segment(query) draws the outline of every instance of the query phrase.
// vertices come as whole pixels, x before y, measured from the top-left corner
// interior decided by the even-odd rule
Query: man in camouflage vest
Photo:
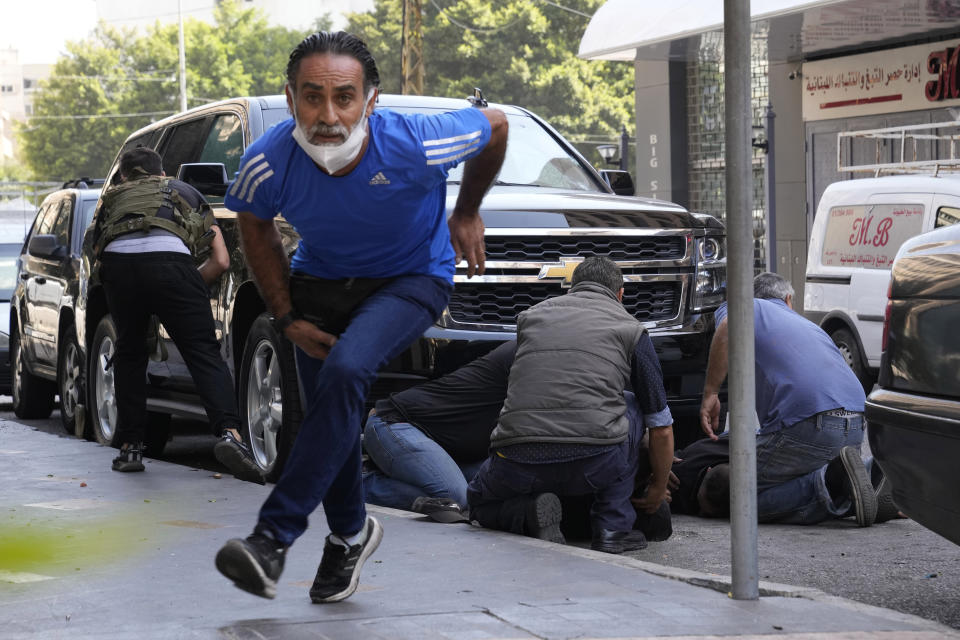
[[[117,331],[116,349],[113,361],[117,408],[117,439],[121,444],[120,454],[113,460],[112,470],[125,472],[144,471],[142,460],[146,410],[147,331],[153,315],[158,317],[181,353],[195,383],[214,432],[219,439],[214,449],[216,457],[240,479],[263,483],[262,475],[246,445],[241,441],[233,380],[220,353],[210,306],[208,285],[216,280],[229,266],[229,255],[210,208],[199,191],[181,181],[164,177],[160,155],[151,149],[140,147],[126,151],[121,157],[118,170],[119,182],[104,190],[95,219],[93,238],[100,278]],[[206,257],[198,267],[195,259]]]

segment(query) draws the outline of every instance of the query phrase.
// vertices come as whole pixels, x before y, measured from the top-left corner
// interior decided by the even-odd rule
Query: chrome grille
[[[448,305],[449,312],[454,322],[466,324],[514,325],[518,313],[546,299],[561,295],[567,292],[559,283],[519,283],[515,282],[487,283],[457,282]],[[640,322],[653,322],[674,319],[679,313],[682,284],[678,281],[666,282],[625,282],[624,305]]]
[[[487,235],[485,239],[487,261],[521,261],[554,262],[563,257],[585,257],[599,255],[618,261],[663,260],[679,260],[684,258],[686,240],[683,236],[506,236]]]

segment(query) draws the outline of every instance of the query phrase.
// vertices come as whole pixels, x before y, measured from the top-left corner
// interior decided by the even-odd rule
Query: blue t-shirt
[[[455,265],[445,213],[447,171],[480,152],[490,139],[490,123],[480,109],[470,108],[435,115],[401,114],[387,110],[374,110],[368,121],[369,144],[359,164],[349,174],[335,178],[321,171],[291,136],[295,126],[292,117],[270,129],[246,150],[237,176],[224,199],[229,210],[249,212],[264,220],[281,214],[299,233],[301,240],[290,267],[321,278],[380,277],[421,274],[452,281]]]
[[[754,299],[756,407],[761,433],[773,432],[792,425],[821,412],[837,409],[862,412],[865,404],[865,394],[860,383],[829,336],[819,327],[788,307],[784,301],[776,299]],[[718,326],[727,315],[727,304],[723,303],[716,311],[715,319]]]

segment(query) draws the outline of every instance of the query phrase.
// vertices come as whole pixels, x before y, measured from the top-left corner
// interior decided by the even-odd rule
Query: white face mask
[[[293,131],[292,137],[311,159],[328,173],[333,174],[345,167],[355,160],[361,149],[367,134],[367,109],[375,91],[372,87],[367,96],[360,119],[352,128],[342,143],[320,144],[314,144],[309,141],[313,134],[310,130],[316,125],[305,127],[300,123],[295,110],[294,114],[296,125]],[[344,125],[326,129],[338,130],[342,133],[346,133]]]

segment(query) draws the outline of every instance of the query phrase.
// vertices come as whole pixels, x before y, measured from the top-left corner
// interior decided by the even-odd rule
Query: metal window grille
[[[702,35],[697,60],[688,64],[687,73],[689,188],[690,210],[712,214],[725,222],[725,201],[723,33],[719,31]],[[767,41],[768,25],[764,21],[752,25],[751,102],[754,126],[764,125],[764,110],[769,98]],[[753,182],[754,264],[756,273],[766,270],[766,250],[764,185],[765,153],[759,149],[753,149]]]

